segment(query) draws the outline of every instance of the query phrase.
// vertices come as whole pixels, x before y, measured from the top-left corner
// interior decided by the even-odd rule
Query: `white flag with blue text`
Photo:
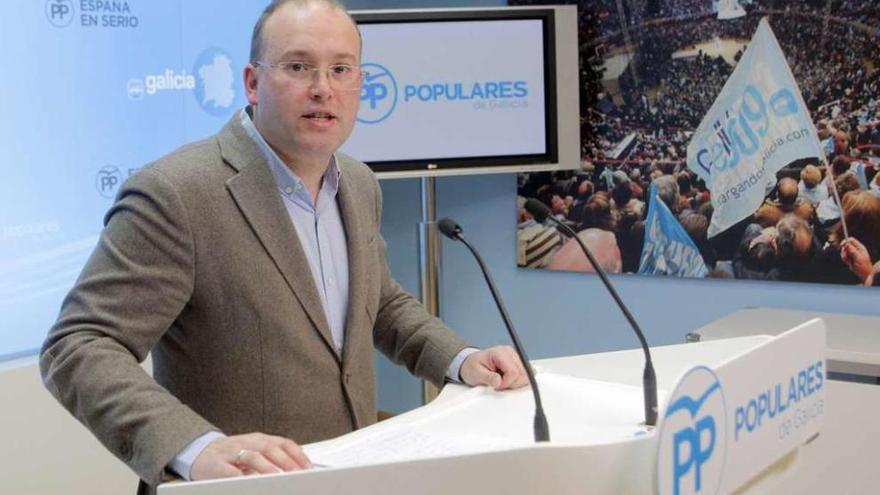
[[[645,224],[645,238],[640,259],[639,274],[660,275],[683,277],[706,277],[709,272],[700,252],[696,245],[663,201],[659,199],[655,185],[651,184],[649,191],[649,199],[648,212]]]
[[[714,210],[708,232],[709,238],[720,233],[756,211],[763,201],[766,187],[775,183],[775,172],[797,159],[825,156],[816,131],[798,87],[766,18],[764,18],[734,71],[691,139],[687,151],[687,164],[709,187]]]

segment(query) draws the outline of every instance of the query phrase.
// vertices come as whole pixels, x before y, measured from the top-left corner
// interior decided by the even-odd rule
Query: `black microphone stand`
[[[461,241],[470,251],[477,261],[480,267],[511,338],[524,367],[530,383],[535,402],[534,437],[536,442],[550,441],[548,423],[543,408],[537,383],[531,368],[530,362],[514,328],[510,318],[489,271],[478,251],[463,237],[461,228],[457,223],[447,218],[438,221],[438,227],[443,234],[453,240]]]
[[[606,288],[626,318],[638,337],[645,355],[645,365],[643,376],[645,424],[649,426],[656,426],[658,411],[658,406],[656,377],[647,341],[640,327],[618,294],[591,252],[577,235],[575,231],[553,216],[548,207],[536,199],[529,199],[525,206],[527,210],[534,215],[537,221],[542,222],[546,218],[551,220],[573,238],[587,257]]]

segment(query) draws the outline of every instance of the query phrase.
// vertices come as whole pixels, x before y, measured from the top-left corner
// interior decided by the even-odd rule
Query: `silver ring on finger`
[[[237,453],[236,457],[236,461],[234,461],[238,464],[241,464],[242,462],[243,457],[252,451],[246,449],[242,449]]]

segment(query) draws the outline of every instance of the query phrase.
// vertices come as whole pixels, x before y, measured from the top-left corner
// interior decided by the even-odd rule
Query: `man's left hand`
[[[473,386],[484,385],[500,390],[519,388],[529,384],[528,378],[524,367],[515,350],[509,346],[496,346],[473,353],[467,357],[460,368],[460,377],[465,384]]]

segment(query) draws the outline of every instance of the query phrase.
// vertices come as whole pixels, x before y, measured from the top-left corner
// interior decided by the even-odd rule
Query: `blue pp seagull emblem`
[[[720,390],[720,383],[716,381],[713,385],[708,388],[696,401],[688,396],[683,396],[670,405],[667,409],[665,417],[669,417],[676,412],[682,409],[687,410],[692,418],[694,418],[702,405],[715,390]]]

